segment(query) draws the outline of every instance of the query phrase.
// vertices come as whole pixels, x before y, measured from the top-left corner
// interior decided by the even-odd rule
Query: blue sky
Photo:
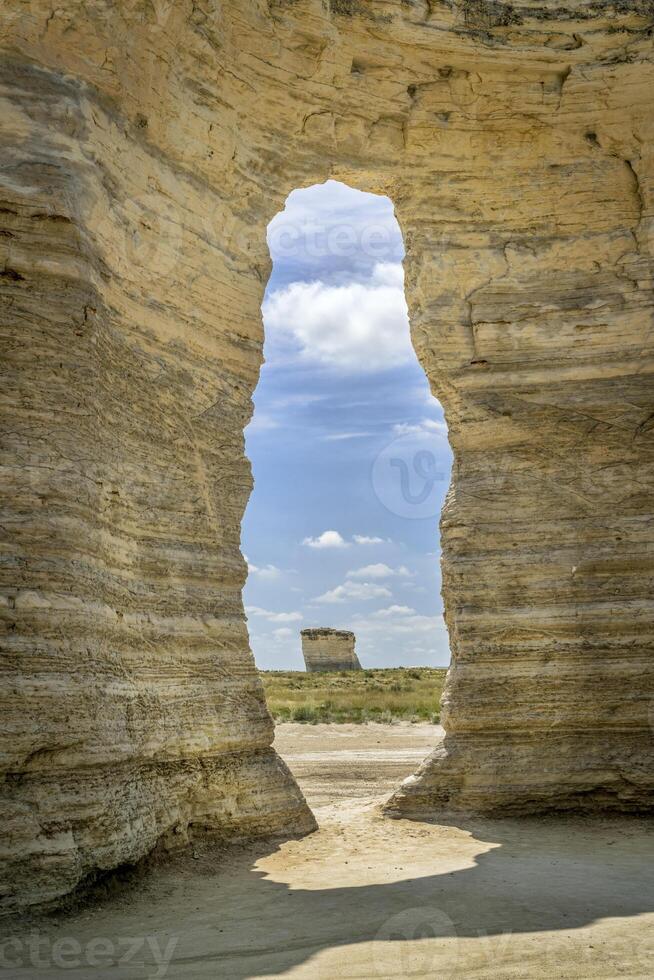
[[[255,414],[246,431],[246,447],[253,466],[255,486],[244,520],[242,546],[250,567],[245,596],[251,642],[258,667],[266,669],[303,669],[299,631],[308,626],[325,626],[354,630],[363,666],[448,665],[449,650],[440,594],[438,518],[449,480],[451,457],[441,405],[433,398],[410,342],[402,273],[403,241],[389,200],[330,182],[292,193],[267,232],[274,267],[263,306],[266,360],[255,395]]]

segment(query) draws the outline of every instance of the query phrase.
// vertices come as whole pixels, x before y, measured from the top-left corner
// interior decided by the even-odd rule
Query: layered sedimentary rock
[[[302,645],[302,650],[307,672],[316,672],[350,670],[360,670],[361,666],[355,651],[355,634],[349,631],[345,631],[328,628],[312,628],[301,631]]]
[[[227,836],[308,829],[312,820],[289,774],[271,751],[272,727],[250,654],[241,597],[246,568],[239,551],[239,524],[252,482],[242,437],[262,357],[261,300],[270,269],[264,229],[291,189],[331,177],[392,197],[405,236],[407,293],[415,348],[447,417],[455,462],[442,524],[444,598],[453,656],[444,705],[445,743],[388,805],[392,813],[586,806],[650,807],[653,799],[652,510],[654,387],[652,383],[653,11],[647,0],[507,4],[493,0],[193,0],[80,4],[78,0],[6,0],[0,12],[0,311],[3,343],[3,595],[2,806],[5,901],[12,906],[58,897],[91,872],[138,859],[162,839],[183,838],[199,826]]]

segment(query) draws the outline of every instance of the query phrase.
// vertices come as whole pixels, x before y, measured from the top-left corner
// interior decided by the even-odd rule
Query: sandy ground
[[[237,848],[221,854],[208,850],[147,873],[135,883],[87,910],[34,925],[0,944],[0,980],[5,977],[145,978],[234,978],[285,977],[330,980],[337,978],[582,978],[654,978],[654,840],[651,821],[616,818],[458,821],[456,825],[382,819],[377,806],[396,782],[413,769],[441,735],[436,725],[279,726],[276,745],[298,778],[320,824],[319,831],[302,840]]]
[[[401,723],[393,725],[322,724],[312,725],[292,723],[277,725],[275,747],[292,770],[320,824],[331,819],[336,810],[349,810],[353,801],[382,801],[402,779],[414,771],[442,738],[443,728],[437,725]]]

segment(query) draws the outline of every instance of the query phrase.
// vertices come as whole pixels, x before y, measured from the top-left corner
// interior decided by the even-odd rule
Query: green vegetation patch
[[[333,672],[265,671],[260,672],[264,685],[268,706],[275,720],[309,723],[363,723],[371,721],[391,724],[395,721],[426,722],[439,723],[439,705],[446,674],[445,668],[415,667]]]

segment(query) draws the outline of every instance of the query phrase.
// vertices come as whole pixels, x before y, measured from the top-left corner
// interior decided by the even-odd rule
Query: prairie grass
[[[325,722],[334,723],[364,723],[370,721],[389,723],[399,720],[415,722],[426,721],[437,723],[439,719],[439,704],[446,673],[444,668],[391,668],[354,671],[305,673],[298,671],[261,671],[268,706],[275,720],[311,723]]]

